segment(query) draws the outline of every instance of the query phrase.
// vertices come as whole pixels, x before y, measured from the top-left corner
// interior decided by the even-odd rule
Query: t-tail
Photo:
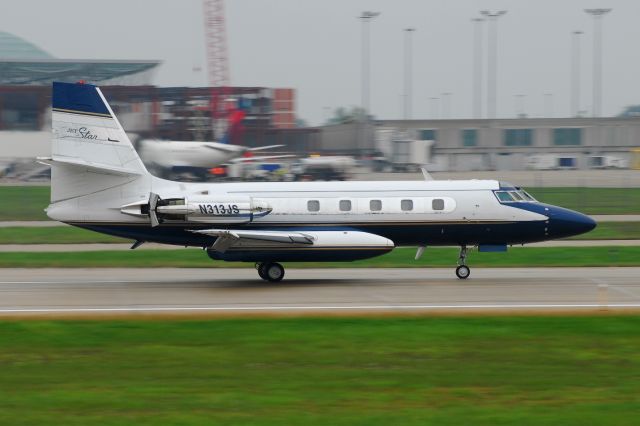
[[[93,85],[79,83],[75,84],[54,82],[52,98],[52,155],[48,158],[39,158],[40,161],[51,165],[51,204],[47,210],[48,215],[54,219],[60,220],[59,207],[66,206],[63,210],[68,211],[70,204],[82,212],[84,206],[103,204],[106,200],[133,201],[149,195],[151,182],[151,177],[137,153],[134,147],[99,88]]]

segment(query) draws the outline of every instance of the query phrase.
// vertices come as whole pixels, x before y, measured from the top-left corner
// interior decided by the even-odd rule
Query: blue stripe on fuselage
[[[549,239],[545,234],[546,221],[494,223],[473,224],[475,223],[438,224],[418,223],[410,225],[399,226],[392,224],[379,223],[362,226],[335,226],[291,225],[277,227],[257,224],[225,226],[225,228],[303,232],[336,231],[361,231],[383,236],[393,241],[397,246],[432,245],[521,244]],[[190,230],[211,228],[212,224],[189,224],[173,225],[165,223],[158,227],[119,224],[71,223],[74,225],[95,231],[132,239],[179,245],[200,246],[209,246],[215,241],[215,237],[194,233]]]

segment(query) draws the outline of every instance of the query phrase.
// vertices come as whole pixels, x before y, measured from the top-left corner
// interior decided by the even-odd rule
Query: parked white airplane
[[[140,140],[138,148],[141,156],[146,164],[154,169],[169,170],[176,172],[191,171],[195,169],[206,170],[227,163],[241,161],[257,161],[277,158],[290,157],[292,155],[277,155],[254,157],[244,157],[245,154],[279,147],[283,145],[272,145],[254,148],[238,145],[215,142],[174,141]]]
[[[135,240],[134,248],[147,241],[204,248],[210,257],[217,260],[256,262],[259,276],[268,281],[279,281],[285,276],[281,261],[346,261],[377,256],[388,252],[397,246],[419,246],[417,259],[427,245],[455,245],[461,247],[456,273],[459,278],[467,278],[470,273],[466,260],[468,246],[478,246],[479,250],[503,251],[511,244],[520,244],[569,236],[587,232],[597,225],[591,218],[576,212],[537,202],[523,190],[506,183],[490,180],[442,181],[241,183],[178,183],[157,178],[149,174],[100,90],[92,85],[53,83],[53,138],[52,157],[46,160],[52,165],[51,202],[46,212],[50,218],[84,228]]]

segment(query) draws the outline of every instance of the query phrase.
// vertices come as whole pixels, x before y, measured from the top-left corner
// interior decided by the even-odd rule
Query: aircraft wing
[[[281,155],[262,156],[254,157],[241,157],[230,160],[231,163],[243,162],[268,160],[272,159],[287,158],[295,157],[295,155],[291,154],[283,154]]]
[[[313,245],[315,237],[301,232],[272,231],[250,230],[236,230],[214,229],[207,229],[205,230],[193,230],[191,232],[218,237],[211,248],[216,251],[223,253],[231,247],[245,240],[262,241],[289,244],[302,244]]]

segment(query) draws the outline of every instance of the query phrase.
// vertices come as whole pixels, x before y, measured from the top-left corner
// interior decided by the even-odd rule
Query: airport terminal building
[[[542,169],[640,168],[640,117],[607,117],[603,118],[537,118],[491,119],[403,120],[379,120],[369,123],[350,123],[322,127],[321,150],[326,152],[376,155],[380,153],[389,158],[393,156],[393,139],[411,139],[431,141],[428,166],[433,171],[511,170]]]

